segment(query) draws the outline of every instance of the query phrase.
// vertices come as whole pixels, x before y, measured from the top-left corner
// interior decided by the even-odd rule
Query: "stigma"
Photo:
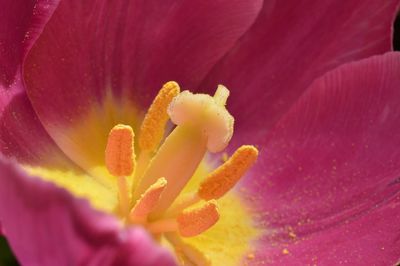
[[[170,81],[163,86],[145,115],[138,136],[138,157],[135,151],[135,134],[129,125],[116,125],[110,131],[105,152],[105,164],[110,174],[116,178],[119,205],[116,213],[126,225],[139,225],[143,227],[157,239],[164,237],[178,251],[177,255],[181,260],[188,261],[196,265],[208,265],[206,257],[193,247],[185,244],[181,238],[195,237],[208,230],[218,222],[220,215],[218,200],[231,190],[256,161],[259,152],[254,146],[244,145],[238,148],[231,157],[204,178],[196,191],[184,194],[183,190],[208,152],[213,153],[222,152],[228,145],[234,133],[234,119],[225,107],[230,93],[226,87],[219,85],[214,95],[196,94],[186,90],[182,91],[176,82]],[[169,120],[174,126],[173,130],[166,135]]]

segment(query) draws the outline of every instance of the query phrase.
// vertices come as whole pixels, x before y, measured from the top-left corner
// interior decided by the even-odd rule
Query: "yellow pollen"
[[[120,124],[113,127],[109,134],[106,148],[105,153],[105,163],[108,170],[113,176],[130,176],[134,169],[135,164],[134,141],[134,134],[132,128],[129,126]]]
[[[188,210],[183,211],[177,218],[178,228],[180,235],[184,237],[192,237],[198,235],[202,233],[214,225],[219,219],[219,213],[217,203],[215,200],[212,200],[207,202],[199,208]]]
[[[217,199],[221,197],[231,189],[240,179],[245,173],[255,162],[258,156],[258,150],[253,146],[248,145],[244,145],[239,148],[227,161],[211,173],[200,185],[198,192],[199,197],[205,200]]]
[[[173,98],[179,94],[180,88],[178,84],[174,81],[170,81],[163,85],[162,89],[161,89],[151,105],[145,117],[141,126],[139,140],[139,146],[142,151],[153,151],[157,148],[161,141],[164,135],[165,126],[169,118],[167,111],[169,105]]]
[[[158,202],[160,198],[161,194],[164,190],[167,184],[167,180],[164,178],[160,178],[143,193],[140,199],[136,203],[130,214],[130,218],[131,222],[140,223],[145,222],[149,213],[150,213]]]

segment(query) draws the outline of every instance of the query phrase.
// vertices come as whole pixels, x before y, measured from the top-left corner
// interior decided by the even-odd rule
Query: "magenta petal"
[[[327,71],[343,63],[381,53],[391,50],[391,32],[392,24],[398,8],[399,0],[375,1],[356,0],[352,1],[312,1],[305,0],[301,1],[291,1],[289,5],[286,1],[265,1],[262,12],[253,26],[241,39],[237,44],[213,69],[200,89],[214,89],[216,83],[222,83],[232,90],[232,94],[229,105],[234,114],[239,129],[250,130],[262,128],[264,132],[270,129],[297,99],[315,78],[319,77]]]
[[[147,234],[139,228],[122,229],[115,218],[91,209],[86,200],[79,200],[71,196],[68,192],[38,178],[29,176],[22,172],[10,163],[0,159],[0,202],[8,204],[0,204],[0,218],[4,232],[11,246],[19,261],[24,265],[150,265],[175,265],[174,260],[167,251],[154,244]]]
[[[6,86],[11,85],[14,80],[25,54],[42,30],[44,25],[52,14],[59,1],[60,0],[0,0],[0,15],[0,84]]]
[[[267,231],[260,243],[259,259],[284,265],[288,257],[281,253],[284,247],[293,252],[292,258],[302,264],[316,262],[323,265],[332,265],[341,261],[353,265],[393,265],[400,257],[398,246],[400,224],[396,222],[400,217],[400,126],[400,53],[389,53],[382,56],[377,56],[354,63],[344,65],[316,80],[296,104],[283,118],[269,136],[261,141],[261,157],[253,173],[253,178],[246,179],[242,184],[251,194],[249,202],[254,208]]]
[[[123,96],[145,105],[155,96],[155,91],[160,89],[163,83],[169,80],[175,80],[189,87],[196,87],[217,60],[227,52],[254,21],[261,5],[261,1],[232,0],[212,1],[195,0],[191,1],[107,1],[62,1],[29,55],[25,69],[25,76],[27,83],[29,96],[37,113],[47,128],[58,122],[67,125],[77,117],[84,115],[88,108],[97,103],[102,104],[107,93],[117,97]]]
[[[16,159],[19,163],[37,166],[57,167],[66,166],[72,167],[73,163],[63,153],[51,138],[45,130],[37,117],[27,97],[25,92],[21,92],[10,98],[9,102],[3,109],[0,115],[0,152],[5,156]],[[0,96],[0,100],[4,98]]]

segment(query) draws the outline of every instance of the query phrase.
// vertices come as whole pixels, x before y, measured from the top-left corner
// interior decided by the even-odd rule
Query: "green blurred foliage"
[[[0,266],[18,266],[20,265],[14,256],[5,238],[0,236]]]

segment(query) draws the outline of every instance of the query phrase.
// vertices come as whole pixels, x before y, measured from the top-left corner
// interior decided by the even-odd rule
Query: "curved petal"
[[[316,80],[298,102],[278,124],[268,138],[264,139],[260,153],[261,157],[252,175],[254,179],[248,178],[242,183],[244,194],[266,231],[264,237],[260,241],[260,252],[256,255],[257,259],[281,265],[287,260],[285,248],[294,254],[290,257],[301,263],[313,263],[315,259],[319,264],[330,265],[340,258],[348,264],[390,265],[396,262],[400,257],[398,246],[400,225],[392,222],[400,217],[400,153],[398,148],[400,144],[400,53],[389,53],[384,55],[344,65]]]
[[[76,1],[62,1],[29,55],[24,68],[28,94],[38,115],[51,135],[67,154],[85,168],[91,168],[103,161],[103,156],[98,157],[104,150],[105,139],[111,127],[118,123],[138,124],[136,110],[125,110],[132,107],[132,101],[147,105],[164,82],[173,79],[187,86],[196,86],[211,68],[213,64],[227,52],[255,19],[261,4],[261,0],[253,1],[238,0],[206,1],[141,1]],[[75,134],[68,130],[78,127],[83,124],[91,125],[90,134]],[[91,143],[90,139],[97,139],[96,143]],[[88,162],[89,157],[98,160]],[[113,106],[111,111],[107,110],[107,106]]]
[[[0,118],[0,152],[5,156],[16,159],[20,163],[26,165],[34,166],[65,167],[72,163],[58,147],[45,130],[38,119],[24,91],[14,95],[1,113]]]
[[[52,14],[59,1],[60,0],[1,0],[0,3],[1,7],[0,14],[0,25],[2,25],[0,29],[0,84],[6,87],[10,86],[14,82],[16,74],[27,51],[35,40],[42,30],[44,25]]]
[[[2,26],[0,29],[0,112],[0,151],[3,155],[17,159],[20,163],[32,165],[66,165],[69,161],[44,129],[33,110],[24,90],[24,86],[21,77],[21,68],[23,60],[27,52],[42,31],[44,26],[47,22],[58,4],[59,0],[2,0],[0,4],[2,7],[0,11],[0,22]]]
[[[266,1],[258,18],[252,27],[241,39],[231,51],[215,66],[202,85],[201,90],[215,88],[215,84],[222,83],[231,89],[232,95],[229,104],[239,127],[247,131],[257,130],[262,127],[264,132],[268,131],[291,106],[311,83],[316,78],[343,63],[386,52],[391,50],[391,29],[398,7],[399,0],[377,1],[371,0],[341,1],[318,1],[302,0],[288,3],[284,1]]]
[[[0,159],[0,202],[9,202],[9,204],[0,204],[0,218],[3,228],[12,248],[20,262],[25,265],[150,265],[174,265],[174,261],[168,252],[154,244],[147,234],[140,229],[134,228],[123,229],[115,218],[92,210],[85,200],[79,200],[73,197],[69,193],[35,177],[29,176],[17,169],[13,164]]]

